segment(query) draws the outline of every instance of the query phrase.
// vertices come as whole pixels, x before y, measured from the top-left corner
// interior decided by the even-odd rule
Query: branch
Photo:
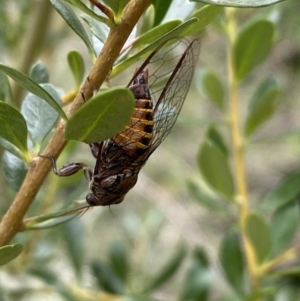
[[[150,0],[131,0],[124,9],[122,16],[121,23],[110,31],[106,42],[101,52],[91,70],[88,76],[89,80],[86,79],[81,89],[77,95],[68,114],[70,117],[84,102],[84,100],[92,97],[94,88],[99,88],[105,80],[106,76],[110,71],[128,37],[141,16],[150,3]],[[7,244],[22,227],[22,221],[28,209],[35,197],[48,173],[51,168],[51,161],[43,158],[37,157],[31,162],[25,179],[11,206],[3,218],[0,225],[0,246]],[[64,138],[65,121],[61,120],[57,127],[53,137],[44,151],[44,155],[49,155],[58,156],[65,146],[67,142]],[[82,97],[84,94],[84,99]]]

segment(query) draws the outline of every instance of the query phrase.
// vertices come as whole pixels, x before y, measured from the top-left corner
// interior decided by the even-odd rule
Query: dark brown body
[[[187,45],[182,40],[177,40],[177,43],[166,47],[168,40],[152,52],[142,65],[136,71],[128,86],[133,93],[136,100],[136,104],[133,116],[123,131],[119,133],[114,137],[103,142],[90,144],[91,152],[97,160],[93,171],[83,163],[71,163],[57,171],[54,158],[52,158],[54,172],[60,176],[68,176],[82,169],[89,183],[89,192],[86,197],[87,203],[92,206],[105,206],[122,202],[126,194],[136,183],[139,171],[153,152],[167,136],[174,125],[183,104],[191,82],[199,52],[199,41],[195,40]],[[184,51],[180,56],[173,56],[173,51],[178,48],[186,47]],[[152,64],[156,66],[151,75],[148,70]],[[159,83],[165,79],[165,85],[159,89]]]
[[[148,70],[142,70],[137,76],[130,87],[136,99],[136,104],[133,116],[131,118],[130,122],[126,125],[125,130],[116,135],[115,137],[107,141],[105,147],[100,144],[91,144],[92,153],[100,164],[96,164],[93,176],[89,186],[90,192],[87,196],[87,201],[91,206],[117,204],[122,202],[126,193],[135,185],[137,180],[139,171],[146,161],[145,153],[150,146],[153,136],[154,114],[152,101],[150,95],[148,84]]]

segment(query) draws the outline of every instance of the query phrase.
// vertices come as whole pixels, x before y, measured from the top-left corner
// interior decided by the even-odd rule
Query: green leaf
[[[78,277],[80,277],[83,264],[84,255],[85,249],[85,245],[84,241],[85,235],[84,231],[83,226],[79,220],[73,219],[67,223],[64,223],[60,230],[63,234],[64,238],[65,248],[68,253],[68,257]]]
[[[184,22],[183,21],[178,19],[176,20],[171,20],[167,22],[157,26],[149,30],[143,34],[136,40],[134,42],[131,47],[138,47],[152,43],[159,38],[180,25]]]
[[[67,58],[69,66],[73,74],[75,80],[75,84],[77,88],[79,88],[83,80],[85,71],[84,61],[80,53],[76,51],[70,51],[68,54]]]
[[[19,244],[15,244],[11,245],[6,245],[2,247],[0,247],[0,266],[5,264],[16,258],[23,250],[23,245]]]
[[[189,191],[189,192],[193,197],[196,200],[203,206],[207,208],[208,209],[215,211],[222,211],[222,212],[226,211],[226,207],[225,205],[220,199],[210,195],[208,193],[204,192],[204,190],[199,188],[194,182],[190,181],[187,182],[187,187]]]
[[[297,276],[300,276],[300,269],[299,265],[295,267],[292,267],[281,269],[280,270],[272,271],[272,277],[281,278],[285,278],[286,281],[286,276],[296,276],[298,278]]]
[[[43,102],[41,98],[33,94],[29,93],[25,98],[22,104],[21,111],[26,121],[28,127],[28,131],[32,140],[35,145],[39,147],[41,143],[52,128],[55,124],[59,116],[55,110],[47,103]],[[61,105],[61,101],[57,91],[55,89],[51,84],[42,84],[42,86],[60,106]]]
[[[1,123],[0,132],[0,136],[16,147],[21,151],[23,155],[23,159],[30,160],[30,156],[27,149],[27,128],[26,123],[23,117],[18,110],[9,105],[5,103],[0,101],[0,125]],[[4,147],[6,145],[1,145]]]
[[[206,97],[212,102],[222,111],[224,111],[225,107],[225,94],[223,86],[219,78],[216,74],[211,71],[206,70],[200,73],[200,86],[202,91],[205,96]]]
[[[256,92],[253,97],[250,103],[248,115],[245,124],[245,133],[248,138],[252,134],[264,123],[274,114],[277,108],[278,104],[278,97],[281,91],[280,87],[276,80],[272,78],[269,78],[261,84]]]
[[[297,201],[295,201],[283,206],[278,208],[273,215],[271,221],[272,250],[271,254],[274,256],[278,254],[285,249],[285,247],[289,245],[295,234],[299,226],[299,205]]]
[[[124,285],[121,281],[116,275],[109,265],[106,264],[101,262],[93,262],[91,265],[91,270],[93,275],[96,279],[99,287],[103,289],[105,291],[110,293],[119,294],[123,294],[124,292]]]
[[[0,64],[0,70],[4,71],[4,72],[14,80],[21,86],[26,89],[30,92],[36,95],[44,100],[51,106],[56,110],[63,119],[67,120],[67,117],[65,113],[57,103],[47,91],[43,89],[40,85],[33,81],[31,78],[24,74],[12,68],[2,64]]]
[[[0,72],[0,101],[5,101],[10,100],[8,101],[12,102],[12,94],[9,82],[7,77],[5,73],[1,71]]]
[[[159,46],[166,42],[167,41],[171,41],[173,38],[175,43],[176,39],[178,42],[178,37],[185,29],[190,27],[194,22],[198,22],[196,18],[192,18],[176,27],[175,28],[164,35],[157,39],[151,44],[143,48],[142,50],[131,56],[127,59],[114,66],[110,77],[112,78],[121,72],[125,70],[138,61],[143,58],[146,58],[153,51]]]
[[[184,37],[194,35],[199,35],[199,33],[217,17],[222,10],[224,8],[214,5],[206,5],[194,13],[191,17],[196,19],[197,17],[198,21],[194,23],[189,27],[184,30],[179,36]]]
[[[43,62],[39,61],[33,65],[30,70],[29,75],[32,80],[40,84],[43,83],[48,83],[49,81],[49,73],[46,67]]]
[[[163,285],[176,274],[187,254],[186,250],[183,246],[179,246],[177,252],[169,259],[167,263],[162,266],[160,272],[155,276],[151,279],[148,282],[144,290],[144,291],[149,292],[154,290],[162,286]]]
[[[86,45],[92,57],[95,58],[95,55],[93,47],[91,42],[84,28],[78,18],[74,12],[66,2],[61,0],[50,0],[53,6],[66,22],[72,29],[82,40]]]
[[[114,26],[113,22],[109,19],[106,17],[101,16],[97,14],[92,10],[85,5],[82,1],[78,0],[65,0],[68,2],[78,8],[83,12],[94,19],[97,20],[98,24],[100,20],[100,22],[105,24],[111,28],[115,27]]]
[[[160,24],[164,18],[169,9],[172,2],[172,0],[152,0],[151,2],[154,7],[155,11],[155,14],[153,27],[154,27]]]
[[[109,254],[109,256],[110,264],[114,271],[123,282],[125,282],[130,271],[129,262],[128,252],[124,244],[119,241],[114,241],[110,247]]]
[[[265,197],[262,203],[262,209],[267,210],[274,210],[282,206],[294,201],[295,199],[298,195],[300,191],[300,171],[299,171],[292,173],[283,178],[281,182]]]
[[[196,250],[192,263],[188,271],[183,284],[182,290],[180,294],[179,301],[194,300],[199,300],[204,301],[208,300],[208,295],[209,287],[212,281],[212,273],[209,267],[208,262],[206,256],[202,250]]]
[[[3,169],[5,177],[9,184],[15,191],[19,191],[20,188],[27,173],[28,168],[27,167],[25,163],[20,159],[9,152],[6,150],[3,154],[2,161]]]
[[[221,135],[214,126],[210,126],[207,131],[206,135],[207,139],[208,140],[213,144],[227,157],[228,157],[228,153],[229,153],[226,145]]]
[[[69,285],[67,285],[57,277],[57,273],[49,269],[47,265],[42,265],[42,264],[38,266],[31,267],[28,269],[30,273],[31,274],[35,276],[35,278],[40,278],[45,284],[46,282],[49,287],[51,285],[56,292],[60,294],[63,298],[61,298],[61,300],[74,301],[83,301],[83,299],[81,295],[79,298],[72,288],[71,289]]]
[[[222,241],[219,252],[219,256],[226,278],[228,282],[236,292],[242,297],[245,293],[244,264],[243,255],[243,251],[242,251],[240,239],[237,232],[233,230],[231,230],[225,234]]]
[[[128,123],[134,111],[135,103],[132,92],[126,88],[115,88],[107,91],[101,92],[92,98],[76,112],[68,121],[66,127],[65,136],[67,140],[76,140],[88,143],[100,142],[112,137],[124,129],[126,124]]]
[[[24,156],[21,150],[19,150],[16,146],[4,139],[0,137],[0,145],[6,150],[14,155],[18,158],[22,160],[22,161],[27,160]],[[29,158],[28,159],[29,161]]]
[[[83,16],[82,19],[88,24],[89,24],[91,30],[96,37],[104,44],[107,38],[109,31],[109,29],[105,24],[101,23],[89,16]]]
[[[233,178],[231,172],[227,159],[226,155],[214,144],[210,141],[206,139],[202,145],[198,155],[198,165],[203,176],[207,182],[210,186],[230,199],[233,199],[234,189]]]
[[[264,60],[266,59],[272,49],[275,31],[274,24],[267,20],[257,20],[252,23],[247,25],[239,34],[233,46],[233,60],[235,72],[235,76],[237,80],[241,80],[251,71],[257,66]]]
[[[124,8],[128,3],[131,0],[103,0],[103,2],[113,10],[116,16],[115,17],[116,19],[120,19],[122,14],[122,12]]]
[[[271,246],[271,239],[270,230],[268,225],[262,216],[256,213],[250,213],[246,219],[245,228],[245,232],[247,236],[250,241],[255,252],[258,263],[263,263],[266,258],[269,254]]]
[[[190,1],[197,2],[206,3],[218,5],[223,6],[242,7],[261,7],[275,4],[286,0],[192,0]]]

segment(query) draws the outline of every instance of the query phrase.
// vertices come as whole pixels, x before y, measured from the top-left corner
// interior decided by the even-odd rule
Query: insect
[[[85,163],[71,163],[57,170],[55,159],[51,157],[54,172],[59,176],[69,176],[82,169],[89,183],[89,192],[86,197],[87,203],[91,206],[103,206],[121,203],[129,190],[136,184],[139,172],[149,157],[167,136],[175,123],[183,104],[190,85],[199,53],[199,40],[196,39],[187,45],[181,39],[171,46],[166,42],[153,51],[139,68],[138,67],[128,85],[135,97],[136,103],[133,115],[123,131],[103,142],[98,142],[90,144],[91,151],[96,160],[94,170],[90,169]],[[174,49],[183,48],[181,56],[174,56]],[[164,85],[159,88],[159,83],[164,81]],[[153,72],[148,69],[155,65]]]

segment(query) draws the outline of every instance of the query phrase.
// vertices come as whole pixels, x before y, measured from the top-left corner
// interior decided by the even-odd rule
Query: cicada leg
[[[71,163],[65,166],[64,166],[58,170],[57,167],[56,163],[56,159],[52,156],[38,155],[41,157],[50,159],[52,163],[52,167],[53,171],[56,175],[61,177],[68,176],[72,175],[76,173],[80,170],[83,170],[85,176],[88,181],[90,182],[93,174],[91,169],[84,163],[80,162]]]

